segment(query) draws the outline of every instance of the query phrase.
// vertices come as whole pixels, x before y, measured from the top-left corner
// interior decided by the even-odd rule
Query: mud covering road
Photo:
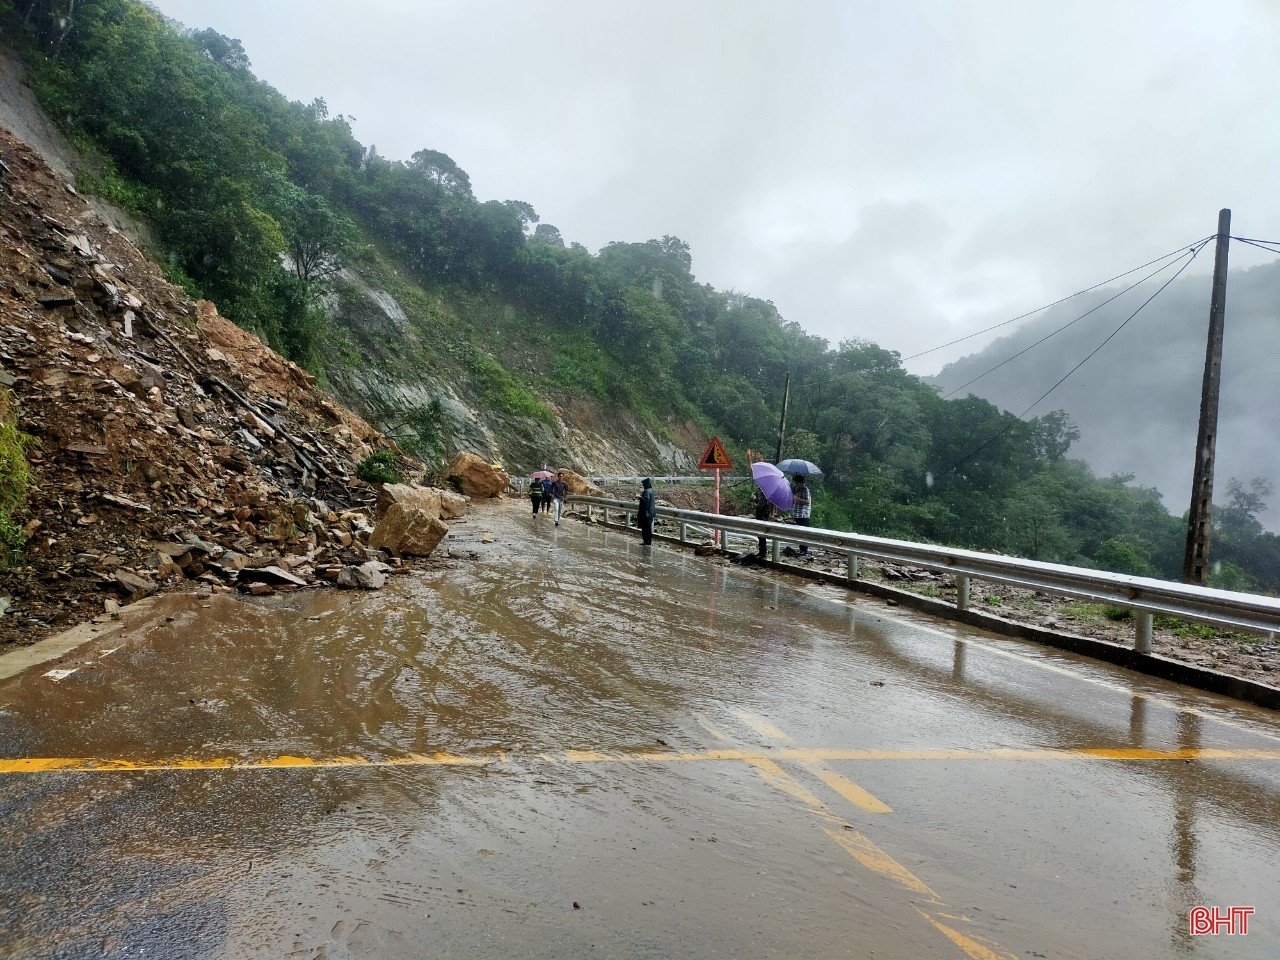
[[[228,598],[162,600],[148,626],[92,642],[58,664],[36,667],[0,685],[0,957],[269,957],[273,958],[724,957],[1024,958],[1274,957],[1280,941],[1280,723],[1274,715],[1095,663],[916,617],[859,596],[710,564],[692,555],[570,521],[560,528],[504,505],[457,525],[448,543],[478,558],[397,578],[380,594],[310,591],[260,605]],[[1187,913],[1194,905],[1255,906],[1247,936],[1190,936]]]

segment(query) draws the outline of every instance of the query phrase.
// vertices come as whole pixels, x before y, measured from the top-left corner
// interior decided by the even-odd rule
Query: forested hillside
[[[89,159],[78,185],[125,209],[149,227],[155,254],[176,280],[313,372],[428,460],[469,438],[460,406],[480,406],[489,419],[477,441],[500,447],[515,470],[539,465],[540,456],[585,458],[593,438],[567,424],[608,417],[606,427],[652,438],[652,471],[666,471],[668,456],[717,431],[740,457],[747,447],[772,453],[784,375],[792,375],[791,429],[784,455],[812,458],[827,470],[815,507],[816,521],[837,527],[995,549],[1134,572],[1177,576],[1183,525],[1163,508],[1158,493],[1117,478],[1099,479],[1067,454],[1079,431],[1058,412],[1024,422],[979,398],[943,401],[935,389],[903,371],[897,355],[854,337],[834,348],[784,320],[769,301],[697,282],[688,245],[676,237],[613,243],[593,254],[541,219],[529,201],[476,198],[463,166],[428,144],[407,159],[385,158],[356,140],[345,117],[329,115],[323,100],[293,103],[255,77],[241,43],[208,30],[187,30],[136,0],[80,0],[70,13],[61,0],[0,0],[3,32],[18,44],[43,105]],[[1257,491],[1242,490],[1224,516],[1219,584],[1280,588],[1278,541],[1256,527]],[[593,447],[594,469],[609,453]]]
[[[1054,404],[1067,410],[1082,432],[1074,451],[1098,471],[1132,473],[1142,483],[1158,487],[1172,507],[1182,510],[1189,501],[1208,316],[1209,279],[1201,275],[1181,278],[1052,395]],[[1280,409],[1274,404],[1276,359],[1280,350],[1280,262],[1231,272],[1229,279],[1219,432],[1216,453],[1220,489],[1233,477],[1246,481],[1280,478],[1280,449],[1273,440],[1280,429]],[[944,392],[973,393],[1007,409],[1022,410],[1119,324],[1151,291],[1140,289],[1072,325],[1071,320],[1104,303],[1114,292],[1092,294],[1054,308],[981,350],[947,366],[933,379]],[[1280,505],[1273,503],[1263,519],[1272,530],[1280,529]],[[1065,326],[1040,346],[1032,345]]]

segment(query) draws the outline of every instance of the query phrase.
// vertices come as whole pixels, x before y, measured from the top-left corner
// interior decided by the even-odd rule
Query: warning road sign
[[[699,469],[706,470],[720,470],[731,469],[732,464],[721,442],[718,437],[713,437],[699,463]]]

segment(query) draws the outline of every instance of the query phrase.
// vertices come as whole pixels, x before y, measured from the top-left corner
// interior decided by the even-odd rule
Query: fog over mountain
[[[1210,284],[1206,276],[1188,275],[1174,282],[1099,352],[1030,413],[1035,416],[1059,408],[1070,412],[1083,434],[1071,454],[1087,460],[1097,473],[1133,473],[1140,483],[1157,487],[1175,514],[1188,508],[1207,330]],[[1263,477],[1280,486],[1280,407],[1277,403],[1277,367],[1280,360],[1280,263],[1229,273],[1215,489],[1216,501],[1224,500],[1229,479]],[[1155,290],[1156,281],[1149,281],[957,393],[957,397],[973,393],[1018,414],[1091,351]],[[1071,300],[1030,321],[981,350],[946,366],[933,381],[947,394],[1115,294],[1119,285]],[[1274,497],[1262,519],[1270,529],[1280,529],[1280,497]],[[1212,259],[1212,246],[1200,258]]]

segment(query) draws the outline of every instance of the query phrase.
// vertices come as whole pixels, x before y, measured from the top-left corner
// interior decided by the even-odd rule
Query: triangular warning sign
[[[699,463],[699,469],[706,470],[722,470],[731,468],[732,464],[719,438],[713,437]]]

